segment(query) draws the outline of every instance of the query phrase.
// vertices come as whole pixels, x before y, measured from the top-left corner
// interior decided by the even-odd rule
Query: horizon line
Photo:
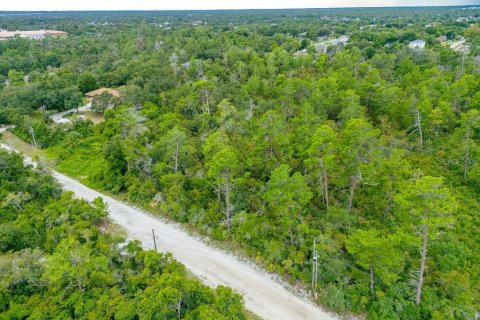
[[[466,4],[464,5],[409,5],[387,6],[359,6],[327,7],[297,7],[261,8],[219,8],[197,9],[96,9],[52,10],[5,10],[7,11],[0,10],[3,13],[42,13],[65,12],[177,12],[200,11],[198,12],[207,11],[239,11],[246,10],[250,11],[273,10],[328,10],[351,9],[385,9],[408,8],[464,8],[469,7],[480,8],[480,4],[477,5],[473,4]]]

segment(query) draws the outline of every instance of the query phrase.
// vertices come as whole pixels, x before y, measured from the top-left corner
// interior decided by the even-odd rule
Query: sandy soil
[[[98,197],[102,197],[107,204],[111,219],[127,230],[129,239],[139,240],[145,249],[153,249],[152,229],[155,230],[158,250],[171,252],[176,259],[182,263],[195,275],[208,285],[213,287],[224,285],[232,288],[244,296],[246,308],[265,319],[280,320],[308,319],[315,320],[339,319],[337,317],[322,310],[290,292],[273,279],[271,275],[258,270],[253,266],[240,260],[232,255],[210,246],[188,234],[176,225],[151,216],[131,206],[127,205],[93,190],[70,178],[52,170],[53,175],[66,190],[74,192],[75,196],[91,201]],[[31,159],[27,159],[26,163],[31,163]],[[1,147],[8,148],[8,146],[0,145]]]

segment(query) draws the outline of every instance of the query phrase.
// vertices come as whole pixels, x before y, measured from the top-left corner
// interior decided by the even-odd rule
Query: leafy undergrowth
[[[113,228],[105,230],[106,214],[103,201],[96,199],[93,204],[74,198],[72,193],[62,191],[53,178],[43,171],[35,171],[25,167],[20,156],[0,151],[0,163],[6,164],[0,172],[0,201],[2,208],[0,219],[0,309],[0,319],[147,319],[256,319],[244,310],[241,296],[230,289],[220,286],[214,291],[190,276],[182,265],[169,254],[143,250],[137,242],[127,242]]]
[[[92,177],[103,171],[102,166],[105,166],[103,158],[98,156],[98,152],[101,152],[101,145],[93,139],[87,143],[68,150],[59,146],[52,147],[45,150],[35,148],[31,145],[17,137],[12,132],[6,132],[0,141],[21,152],[30,157],[34,158],[42,164],[65,174],[73,178],[78,179],[87,185],[99,189]],[[105,234],[120,241],[124,241],[119,239],[125,237],[125,231],[117,225],[106,219],[106,217],[101,217],[92,222]],[[239,319],[256,320],[261,320],[257,315],[247,310],[243,310],[239,315]],[[2,256],[0,251],[0,265],[11,263],[12,256]],[[108,194],[124,201],[129,201],[125,194],[113,194],[106,192]],[[35,309],[28,310],[24,309],[23,314],[27,314]],[[189,275],[192,281],[196,281],[194,276]],[[21,307],[21,304],[15,304],[15,308]],[[97,148],[94,153],[91,148]],[[151,212],[148,208],[144,206],[143,208]],[[18,312],[13,309],[9,312]],[[29,305],[28,308],[33,308]],[[34,296],[32,299],[38,297]]]
[[[98,187],[98,186],[94,178],[106,170],[106,164],[103,156],[102,155],[103,151],[101,142],[92,137],[93,138],[88,138],[80,144],[67,148],[62,145],[53,146],[45,150],[45,153],[50,160],[55,160],[55,169],[74,178],[91,187]]]
[[[34,147],[30,144],[24,141],[11,132],[7,131],[1,134],[0,141],[1,142],[26,155],[30,157],[38,162],[42,164],[47,164],[52,161],[45,154],[44,150],[38,149]]]

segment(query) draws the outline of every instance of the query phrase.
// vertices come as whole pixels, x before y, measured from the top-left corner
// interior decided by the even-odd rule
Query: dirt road
[[[50,117],[52,121],[58,124],[67,122],[71,122],[68,119],[64,118],[67,115],[73,113],[82,112],[91,110],[91,103],[88,103],[87,105],[74,109],[72,109],[55,114]]]
[[[158,250],[171,252],[176,259],[182,263],[194,274],[212,287],[223,285],[233,288],[244,296],[246,307],[264,319],[281,320],[293,320],[297,319],[308,320],[329,320],[338,318],[301,299],[287,290],[265,273],[231,255],[210,246],[188,234],[175,224],[166,222],[91,189],[83,185],[79,182],[52,170],[53,176],[57,179],[64,189],[73,192],[77,197],[90,201],[101,196],[108,205],[111,219],[127,230],[129,239],[140,240],[144,248],[153,249],[152,229],[155,229]],[[8,146],[0,145],[1,147],[8,148]],[[31,164],[31,158],[27,161]]]

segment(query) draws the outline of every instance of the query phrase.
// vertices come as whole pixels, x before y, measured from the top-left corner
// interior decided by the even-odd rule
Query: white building
[[[57,123],[62,124],[69,124],[73,123],[68,119],[64,118],[60,118],[62,119],[59,119]]]
[[[45,38],[46,34],[45,30],[36,30],[34,31],[23,31],[19,33],[20,37],[35,40],[40,40]]]
[[[338,43],[347,44],[349,40],[349,36],[344,35],[342,36],[337,39]]]
[[[22,31],[20,30],[14,31],[0,30],[0,40],[4,40],[13,39],[17,36],[23,38],[35,40],[39,40],[43,39],[48,36],[64,36],[68,33],[62,31],[54,30],[45,30],[43,29],[41,30]]]
[[[320,38],[321,41],[317,42],[315,45],[317,52],[323,53],[327,52],[329,47],[339,47],[344,46],[348,43],[349,39],[349,36],[343,35],[338,38],[330,39],[328,39],[325,37]]]
[[[416,39],[418,40],[411,41],[408,46],[409,46],[410,49],[421,50],[425,49],[426,41],[424,40]]]
[[[466,44],[466,43],[465,39],[461,38],[460,37],[459,41],[451,42],[449,42],[450,47],[453,51],[466,54],[469,52],[470,48],[470,46]]]
[[[14,32],[12,32],[4,30],[0,30],[0,40],[4,40],[13,39],[15,37],[16,33]]]

